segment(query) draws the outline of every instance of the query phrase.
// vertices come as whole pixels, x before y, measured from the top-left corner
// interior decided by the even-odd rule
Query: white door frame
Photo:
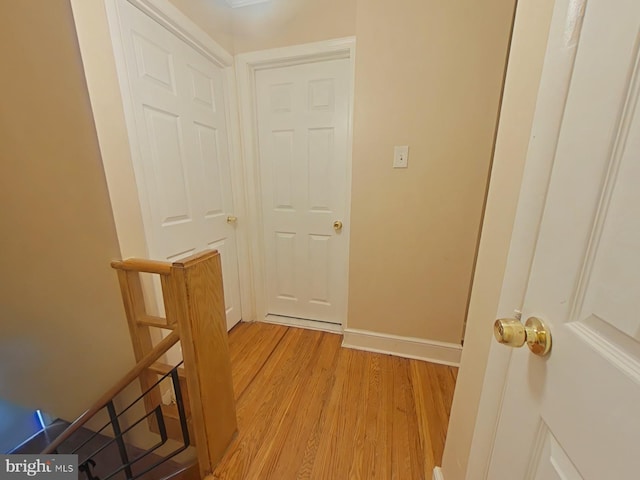
[[[519,314],[526,291],[537,240],[538,232],[546,201],[546,193],[551,175],[560,126],[569,89],[584,5],[584,1],[556,0],[548,40],[541,79],[539,85],[535,111],[513,227],[496,317],[513,317]],[[488,471],[504,395],[512,350],[498,344],[492,338],[475,424],[469,427],[474,432],[464,479],[487,479]],[[521,98],[513,97],[513,106],[505,104],[505,108],[517,108]],[[433,478],[444,479],[443,471],[436,467]],[[527,35],[518,31],[517,16],[514,35]],[[487,212],[484,222],[491,221],[491,212]],[[499,152],[500,134],[499,129],[496,151]],[[507,77],[505,96],[510,88]],[[462,367],[464,369],[464,351]]]
[[[185,42],[216,65],[223,69],[227,108],[226,115],[234,209],[234,214],[241,218],[245,216],[244,172],[242,167],[235,77],[233,56],[216,42],[167,0],[126,0],[132,5]],[[241,295],[242,319],[253,320],[255,316],[251,295],[245,293],[251,291],[251,275],[248,257],[247,229],[240,223],[236,230],[236,237]],[[130,146],[131,162],[130,168],[139,178],[139,151],[135,130],[132,99],[126,78],[118,72],[118,82],[124,110],[124,121]],[[95,118],[107,181],[113,179],[121,180],[124,174],[122,160],[109,155],[113,148],[110,137],[102,132],[100,126],[104,123]],[[109,33],[114,44],[113,57],[119,71],[126,65],[120,35],[118,22],[112,21],[117,15],[116,0],[102,0],[107,16]],[[115,208],[126,208],[131,196],[123,195],[116,184],[112,184],[109,189],[116,222],[116,230],[129,229],[131,225],[117,220],[124,216]],[[103,85],[90,80],[103,72],[90,72],[86,61],[85,70],[89,85],[89,91],[92,104],[104,102],[110,92],[100,91]],[[95,18],[85,18],[83,0],[71,0],[76,26],[80,22],[91,23]],[[150,237],[149,226],[150,211],[145,199],[139,198],[146,246]],[[80,45],[83,56],[104,55],[108,52],[97,51],[95,46],[79,37]],[[140,251],[139,245],[128,245],[123,242],[129,238],[118,233],[122,256],[129,256],[129,251]],[[94,107],[94,116],[98,116],[104,109]],[[113,121],[111,117],[103,121],[107,125]],[[137,184],[134,179],[127,179],[128,184]],[[84,30],[91,27],[84,25]]]
[[[347,139],[347,199],[345,223],[350,221],[353,112],[355,57],[355,36],[338,39],[240,54],[236,56],[236,69],[242,138],[243,157],[245,162],[248,224],[248,233],[251,243],[249,250],[253,272],[253,281],[256,311],[256,320],[263,321],[267,318],[265,253],[264,244],[259,157],[257,115],[255,91],[255,76],[257,71],[277,67],[291,66],[337,59],[350,59],[350,98]],[[276,318],[272,321],[278,321],[323,329],[318,322],[288,320]],[[341,316],[343,320],[341,330],[346,327],[348,300],[348,291],[347,300]],[[349,245],[348,228],[346,241]],[[328,330],[335,331],[329,326]]]

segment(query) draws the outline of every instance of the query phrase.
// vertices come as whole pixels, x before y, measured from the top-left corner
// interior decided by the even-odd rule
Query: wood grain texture
[[[137,258],[132,258],[124,260],[111,262],[112,268],[123,271],[141,272],[165,275],[169,275],[171,272],[171,264],[163,261],[150,260]]]
[[[113,262],[112,266],[117,269],[121,292],[136,362],[140,362],[153,348],[153,343],[150,326],[140,323],[140,319],[148,319],[145,307],[145,303],[140,275],[137,271],[123,269],[115,265],[123,265],[127,262]],[[139,381],[142,392],[149,392],[143,399],[147,413],[151,412],[157,405],[161,404],[162,400],[160,389],[153,388],[158,376],[149,371],[144,371],[140,373]],[[152,431],[158,432],[159,428],[155,417],[151,416],[147,421]]]
[[[198,463],[196,462],[185,467],[165,478],[162,480],[201,480],[200,472]]]
[[[269,325],[262,323],[249,324],[245,323],[239,323],[234,327],[233,332],[229,337],[230,357],[231,363],[235,366],[232,370],[235,398],[239,398],[264,365],[282,338],[287,329],[286,327]]]
[[[433,467],[440,463],[457,372],[455,368],[385,355],[342,348],[340,335],[263,323],[241,323],[230,332],[229,343],[238,419],[238,434],[213,473],[216,480],[362,479],[430,479]]]
[[[222,457],[236,431],[237,423],[226,325],[220,254],[216,251],[206,251],[171,264],[171,278],[175,301],[175,310],[182,349],[191,410],[191,424],[193,428],[201,476],[208,476]]]

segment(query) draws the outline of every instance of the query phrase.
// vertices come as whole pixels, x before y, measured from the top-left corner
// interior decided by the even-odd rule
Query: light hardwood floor
[[[229,340],[239,428],[239,433],[213,474],[219,480],[268,480],[313,479],[322,480],[363,479],[400,480],[431,479],[433,466],[440,463],[457,372],[457,368],[342,348],[340,335],[262,323],[241,323],[230,332]]]

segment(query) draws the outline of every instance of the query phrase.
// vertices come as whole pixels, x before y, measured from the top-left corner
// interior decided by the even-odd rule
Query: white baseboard
[[[310,320],[290,317],[287,317],[269,314],[265,316],[263,321],[267,323],[271,323],[288,326],[308,329],[341,334],[342,332],[342,326],[338,324]]]
[[[462,349],[460,345],[445,342],[433,341],[410,337],[405,337],[362,330],[346,328],[344,334],[343,347],[394,355],[407,358],[422,360],[455,367],[459,366]]]
[[[434,467],[432,479],[435,480],[444,480],[444,476],[442,472],[441,468],[436,466],[437,467]]]

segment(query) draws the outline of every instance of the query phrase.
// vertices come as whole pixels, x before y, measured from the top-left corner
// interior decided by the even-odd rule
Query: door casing
[[[245,176],[247,197],[248,234],[251,239],[249,250],[253,272],[253,290],[255,295],[256,319],[309,327],[309,321],[284,318],[268,315],[266,299],[266,285],[264,240],[259,165],[258,146],[257,113],[255,91],[255,75],[258,70],[347,58],[350,62],[350,74],[349,111],[347,141],[347,204],[344,222],[350,222],[352,139],[355,57],[355,37],[345,38],[247,53],[236,56],[236,70],[242,137],[243,154],[246,170]],[[344,292],[347,299],[342,316],[342,329],[346,328],[348,301],[348,292]],[[337,327],[327,324],[327,331],[335,331]],[[315,328],[324,329],[323,324],[316,322]],[[345,240],[349,243],[348,232],[344,233],[348,236]]]

